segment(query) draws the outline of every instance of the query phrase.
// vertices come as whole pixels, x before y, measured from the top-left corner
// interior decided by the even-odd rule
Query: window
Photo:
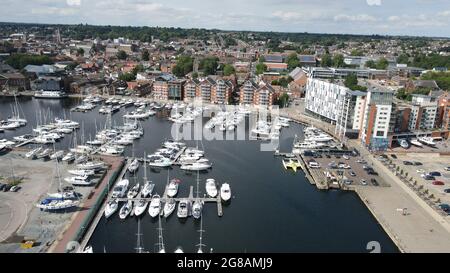
[[[384,132],[382,131],[377,131],[376,136],[379,137],[384,136]]]

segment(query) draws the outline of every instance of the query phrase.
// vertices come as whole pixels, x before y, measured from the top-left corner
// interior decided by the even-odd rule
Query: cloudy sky
[[[228,30],[244,30],[331,33],[378,34],[433,36],[450,37],[450,0],[445,0],[1,0],[0,21],[14,22],[61,23],[67,24],[82,23],[105,25],[158,26],[170,26],[188,28],[214,28]]]

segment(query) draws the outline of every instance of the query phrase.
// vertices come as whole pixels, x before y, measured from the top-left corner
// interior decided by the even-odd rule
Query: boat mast
[[[141,241],[142,243],[141,237],[142,235],[140,229],[140,217],[138,217],[138,230],[136,236],[137,234],[137,242],[136,249],[136,253],[143,253],[144,251],[143,245],[142,247],[141,245]]]
[[[158,252],[160,253],[164,253],[165,251],[165,249],[163,237],[161,223],[161,217],[159,214],[158,219],[158,245],[159,247]]]
[[[202,247],[204,247],[207,245],[203,244],[203,236],[202,236],[205,231],[204,232],[202,223],[203,221],[203,217],[201,217],[200,226],[200,230],[198,230],[199,234],[200,234],[199,239],[199,244],[195,245],[198,246],[198,250],[197,253],[203,253]]]

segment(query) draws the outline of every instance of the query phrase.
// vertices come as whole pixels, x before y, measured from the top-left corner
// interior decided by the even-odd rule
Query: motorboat
[[[105,164],[103,162],[99,161],[91,161],[89,162],[84,163],[80,164],[77,164],[77,169],[90,170],[100,170],[105,168]]]
[[[89,180],[88,176],[75,176],[71,177],[68,177],[64,179],[66,182],[75,186],[90,186],[92,183],[93,182]]]
[[[417,140],[415,139],[413,139],[409,142],[413,145],[419,147],[423,147],[423,144]]]
[[[37,147],[39,148],[36,148],[30,151],[25,154],[25,157],[31,159],[35,158],[37,154],[41,152],[43,148],[41,147]]]
[[[215,180],[211,178],[206,180],[206,186],[205,184],[206,190],[206,191],[209,197],[214,198],[217,196],[218,192],[215,181]]]
[[[26,134],[24,135],[13,137],[14,140],[18,142],[24,142],[29,141],[35,138],[34,137],[34,136],[30,134]]]
[[[45,149],[41,152],[37,154],[36,153],[36,158],[39,159],[46,158],[50,156],[52,152],[52,149],[48,148],[46,149]]]
[[[178,179],[172,179],[167,187],[167,196],[172,197],[176,196],[176,195],[178,191],[179,183],[182,182]]]
[[[74,154],[69,152],[69,153],[66,154],[62,159],[62,161],[66,162],[70,162],[75,160],[75,156]]]
[[[46,194],[51,198],[66,199],[73,199],[77,198],[77,194],[73,191],[64,191],[60,192],[54,193],[50,193]]]
[[[68,170],[68,173],[75,176],[90,176],[95,175],[95,171],[93,170],[83,170],[75,169],[73,170]]]
[[[178,218],[187,218],[189,215],[190,208],[191,206],[191,202],[187,199],[183,199],[179,201],[177,213]]]
[[[50,159],[54,160],[58,160],[63,158],[64,154],[64,151],[60,150],[61,151],[58,151],[54,153],[51,156],[50,154]]]
[[[78,165],[78,164],[82,164],[87,162],[88,161],[88,157],[86,155],[83,155],[79,156],[75,156],[74,163]]]
[[[139,183],[136,184],[128,191],[127,196],[128,199],[132,199],[136,197],[139,193],[140,187]]]
[[[114,186],[111,197],[114,198],[123,198],[125,195],[127,191],[129,184],[129,180],[125,179],[124,179],[122,180],[121,180]]]
[[[61,198],[57,198],[49,197],[51,198],[46,198],[38,204],[35,206],[38,208],[45,211],[56,211],[68,209],[74,207],[75,207],[80,203],[76,200],[67,199]]]
[[[142,188],[141,193],[141,198],[146,198],[150,196],[154,188],[155,184],[154,184],[149,181],[147,181]]]
[[[231,196],[231,192],[230,185],[227,183],[223,183],[220,189],[220,195],[222,200],[226,202],[226,201],[230,200]]]
[[[163,208],[164,213],[164,217],[166,218],[170,216],[172,214],[176,207],[176,200],[172,198],[169,198],[167,202],[164,205],[164,210]]]
[[[436,145],[436,143],[433,138],[429,137],[420,137],[422,138],[418,138],[418,142],[419,141],[424,144],[428,146],[435,147]]]
[[[146,210],[149,203],[150,202],[144,199],[139,199],[136,203],[134,209],[134,214],[135,216],[139,216],[143,214]]]
[[[128,168],[128,170],[130,173],[134,173],[138,170],[139,166],[139,162],[138,159],[134,159],[131,163]]]
[[[115,199],[108,202],[104,212],[105,218],[107,219],[115,213],[118,209],[119,204],[117,200]]]
[[[39,136],[38,136],[33,139],[33,142],[37,144],[52,144],[56,142],[54,138],[50,138],[46,136],[41,136],[43,135]]]
[[[150,159],[149,166],[154,167],[168,167],[172,165],[172,161],[169,159],[162,156],[157,157],[159,158],[154,158]]]
[[[192,214],[195,219],[199,219],[201,217],[203,205],[203,202],[197,199],[194,203],[192,207]]]
[[[184,164],[180,167],[182,170],[193,171],[201,171],[206,170],[212,167],[212,165],[211,163],[195,162],[196,163],[188,164]]]
[[[159,195],[157,194],[154,194],[150,203],[148,211],[150,216],[154,218],[154,217],[158,216],[161,210],[161,199]]]
[[[133,203],[132,201],[128,201],[122,206],[119,212],[119,218],[123,220],[130,215],[130,214],[133,210]]]
[[[4,121],[0,123],[0,129],[5,130],[14,130],[22,126],[19,122],[12,122]]]

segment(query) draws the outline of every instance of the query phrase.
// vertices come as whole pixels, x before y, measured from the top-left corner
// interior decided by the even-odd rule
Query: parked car
[[[6,185],[2,183],[0,183],[0,191],[3,191],[3,189]]]
[[[436,181],[438,180],[432,182],[433,185],[442,186],[446,184],[442,181]]]
[[[362,179],[360,181],[361,185],[365,186],[368,185],[366,180]]]
[[[423,169],[417,169],[416,172],[419,173],[425,173],[425,170]]]
[[[354,182],[352,180],[346,179],[344,180],[344,184],[349,185],[350,185]]]
[[[12,187],[12,185],[8,184],[7,183],[3,189],[4,192],[8,192]]]
[[[349,160],[351,158],[349,156],[345,155],[343,155],[343,157],[345,160]]]
[[[328,154],[326,154],[326,158],[330,158],[332,157]]]
[[[408,161],[403,161],[403,164],[406,165],[410,165],[410,166],[414,165],[412,162]]]
[[[349,174],[351,176],[356,176],[356,173],[354,171],[350,171]]]
[[[379,184],[376,179],[373,179],[372,177],[371,182],[373,186],[379,186]]]
[[[422,166],[423,164],[421,162],[415,161],[413,162],[412,162],[414,166]]]
[[[425,179],[426,180],[434,180],[435,178],[434,177],[427,174],[421,174],[421,177]]]
[[[450,205],[446,204],[440,204],[439,207],[443,210],[447,212],[450,211]]]
[[[449,189],[445,189],[444,192],[446,193],[450,193],[450,187]]]
[[[393,159],[397,159],[398,158],[395,154],[391,154],[391,156]]]
[[[335,155],[335,158],[340,159],[342,157],[339,155]]]
[[[19,186],[13,186],[12,188],[11,186],[10,192],[16,192],[20,190],[22,188]]]
[[[378,176],[378,173],[372,169],[368,169],[370,170],[367,170],[367,172],[369,175],[373,175]]]
[[[429,172],[429,175],[434,176],[441,176],[441,173],[436,171],[431,171],[433,172]]]
[[[450,166],[443,168],[447,171],[450,171]]]

